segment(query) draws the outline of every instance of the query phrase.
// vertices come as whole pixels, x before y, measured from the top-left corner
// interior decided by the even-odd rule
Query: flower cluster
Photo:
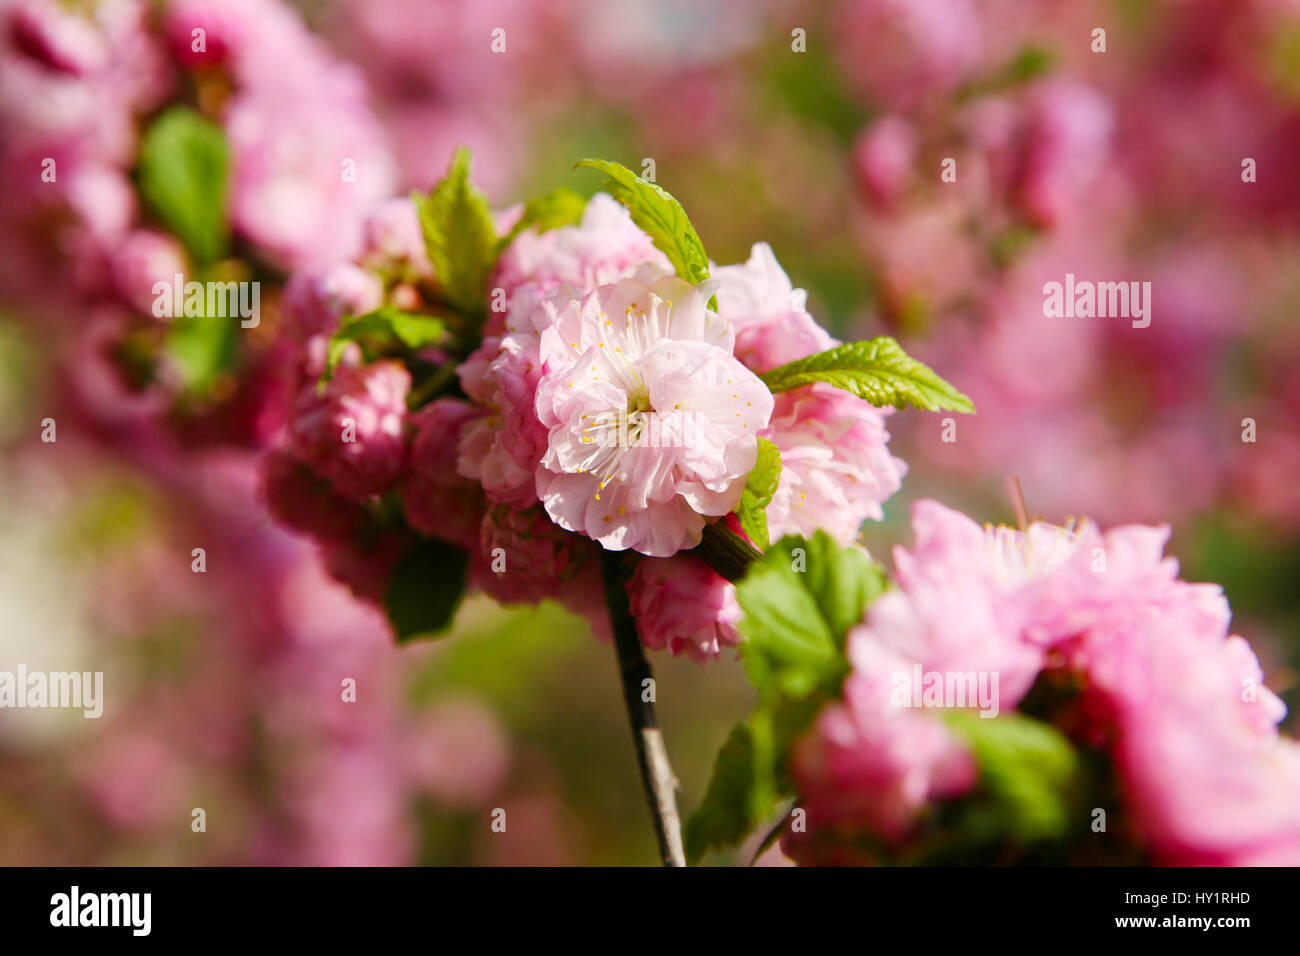
[[[297,357],[297,390],[285,443],[266,471],[268,500],[286,522],[320,539],[360,594],[381,599],[402,550],[430,538],[468,551],[467,583],[506,603],[534,603],[549,596],[591,619],[598,634],[608,630],[600,568],[602,552],[635,554],[627,590],[644,644],[707,661],[738,641],[735,589],[704,561],[684,554],[700,545],[705,527],[743,510],[742,500],[764,444],[779,452],[782,465],[763,506],[771,537],[825,526],[846,543],[899,487],[906,466],[888,452],[887,408],[877,408],[856,395],[816,381],[774,394],[760,375],[839,344],[814,320],[769,247],[759,243],[745,264],[716,268],[713,278],[684,280],[656,242],[613,197],[600,192],[559,224],[521,221],[524,209],[483,217],[493,230],[511,230],[483,285],[481,302],[447,309],[453,280],[430,269],[415,206],[396,202],[363,224],[368,249],[353,260],[298,273],[285,294],[285,325]],[[415,347],[388,338],[377,349],[359,332],[373,322],[429,321],[439,314],[450,334]]]
[[[1100,803],[1112,814],[1111,825],[1156,863],[1226,865],[1295,863],[1300,855],[1300,746],[1276,730],[1286,708],[1263,684],[1260,666],[1246,641],[1229,633],[1230,611],[1219,587],[1181,581],[1176,560],[1162,555],[1169,529],[1131,524],[1103,533],[1090,522],[1065,528],[1037,522],[1023,531],[987,527],[929,500],[913,508],[914,547],[895,551],[897,588],[879,597],[848,637],[849,672],[841,701],[828,706],[792,751],[791,766],[807,815],[807,829],[786,834],[785,851],[803,861],[882,859],[924,846],[949,803],[974,792],[983,769],[971,741],[946,719],[940,681],[949,675],[996,675],[990,718],[995,723],[1017,708],[1055,726],[1079,748],[1105,756],[1122,804]],[[924,702],[909,698],[914,676],[934,674],[934,697]],[[1072,831],[1088,833],[1086,815]]]
[[[395,169],[359,71],[334,56],[291,8],[277,0],[177,0],[157,7],[135,0],[69,5],[46,0],[5,0],[0,5],[0,169],[15,187],[0,216],[0,280],[5,307],[43,319],[56,310],[69,320],[39,331],[77,352],[76,372],[67,385],[86,418],[134,428],[133,444],[174,442],[263,446],[284,422],[281,355],[272,349],[275,303],[285,272],[356,255],[362,243],[361,218],[395,188]],[[192,313],[173,300],[160,308],[159,287],[169,288],[178,282],[240,287],[251,310],[232,336],[229,311]],[[215,305],[211,288],[197,299],[209,311]]]

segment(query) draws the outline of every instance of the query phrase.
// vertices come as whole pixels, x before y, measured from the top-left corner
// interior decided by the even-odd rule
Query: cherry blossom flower
[[[649,284],[632,279],[604,286],[565,307],[540,337],[540,357],[547,370],[537,390],[537,416],[549,431],[547,449],[536,472],[537,493],[559,526],[584,533],[613,550],[631,549],[664,558],[698,543],[707,516],[723,516],[735,508],[757,454],[757,436],[771,415],[774,400],[761,381],[732,356],[733,336],[729,325],[705,306],[709,291],[668,276]]]

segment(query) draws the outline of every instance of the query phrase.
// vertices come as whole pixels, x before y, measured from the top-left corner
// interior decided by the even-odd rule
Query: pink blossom
[[[325,542],[321,550],[324,565],[333,577],[347,586],[356,597],[383,607],[393,573],[402,559],[414,544],[414,536],[404,529],[382,528],[371,526],[364,529],[364,533],[347,542]]]
[[[119,293],[125,302],[142,315],[154,315],[153,304],[155,300],[154,283],[164,281],[170,288],[176,275],[186,273],[186,260],[180,243],[173,236],[148,230],[140,230],[128,236],[113,254],[111,268]]]
[[[859,177],[871,198],[882,206],[889,207],[899,199],[905,187],[912,177],[918,145],[918,134],[911,124],[899,116],[889,115],[875,122],[859,138],[854,148],[854,156]]]
[[[277,449],[268,453],[264,461],[261,493],[269,513],[290,528],[322,540],[344,542],[354,537],[367,522],[366,512],[360,505],[338,495],[327,481],[291,456],[287,451]]]
[[[349,70],[338,65],[320,73],[312,99],[297,91],[249,89],[238,95],[232,104],[226,125],[232,153],[231,216],[235,229],[255,244],[274,264],[291,269],[351,257],[359,248],[364,210],[390,193],[394,173],[377,124],[368,111],[359,81]]]
[[[87,20],[55,3],[24,2],[12,4],[8,26],[15,47],[49,68],[80,77],[104,68],[110,56],[103,38]]]
[[[431,275],[432,271],[414,204],[407,196],[384,201],[368,213],[362,223],[362,244],[359,259],[367,268],[415,277]]]
[[[329,480],[340,495],[358,500],[390,489],[401,474],[406,458],[404,427],[406,412],[405,398],[411,383],[410,374],[398,361],[382,361],[366,366],[341,366],[320,395],[315,384],[306,384],[299,394],[290,428],[290,449],[300,459]]]
[[[865,625],[851,636],[850,652],[876,643],[929,670],[998,674],[1001,709],[1011,709],[1029,688],[1041,668],[1044,650],[1029,634],[1030,608],[1024,597],[1030,587],[1074,553],[1078,543],[1067,531],[1036,523],[1026,534],[1006,528],[984,529],[964,515],[925,499],[914,504],[912,519],[915,541],[912,549],[894,548],[896,588],[879,597],[870,607]]]
[[[806,861],[817,852],[815,844],[826,830],[844,826],[850,834],[863,826],[886,841],[901,841],[930,800],[961,795],[975,784],[977,767],[963,743],[933,713],[895,706],[891,699],[891,686],[897,673],[910,673],[913,662],[858,634],[855,640],[854,669],[844,685],[844,701],[824,710],[812,731],[797,744],[792,756],[793,772],[808,813],[808,838],[790,834],[783,843],[786,853]]]
[[[509,298],[524,283],[534,284],[546,295],[565,283],[584,292],[632,275],[648,263],[668,273],[671,268],[666,258],[653,244],[650,238],[633,223],[626,209],[608,195],[598,194],[591,198],[578,225],[553,229],[539,234],[530,230],[517,237],[502,255],[490,286],[503,288]]]
[[[479,481],[490,499],[524,508],[538,500],[535,473],[547,446],[547,432],[535,409],[537,388],[543,369],[537,336],[519,332],[501,339],[490,337],[460,366],[459,373],[464,391],[487,408],[487,413],[468,423],[462,434],[457,467],[463,476]]]
[[[1263,685],[1260,667],[1248,645],[1239,638],[1223,639],[1216,631],[1198,636],[1183,615],[1143,614],[1125,630],[1090,636],[1085,666],[1092,685],[1090,693],[1105,700],[1113,719],[1114,755],[1141,833],[1156,861],[1166,865],[1297,865],[1300,852],[1300,744],[1278,735],[1275,725],[1286,709]]]
[[[493,708],[472,696],[442,698],[401,736],[402,766],[413,782],[441,802],[454,807],[475,808],[491,798],[507,780],[511,764],[511,741],[507,730]]]
[[[282,309],[290,329],[299,341],[305,341],[316,334],[332,334],[344,316],[366,314],[382,305],[383,285],[375,274],[354,264],[345,262],[301,271],[294,274],[286,285],[282,302]]]
[[[593,543],[557,526],[538,503],[523,510],[500,504],[491,507],[483,518],[477,550],[480,562],[473,581],[478,587],[503,604],[536,604],[550,597],[578,612],[590,602],[603,608],[603,601],[574,601],[584,592],[590,597],[599,595],[599,577],[584,576],[578,583],[580,573],[597,571]]]
[[[330,337],[345,317],[365,314],[379,308],[383,301],[383,283],[377,275],[352,263],[345,262],[299,271],[292,276],[285,287],[281,305],[286,331],[299,347],[300,378],[303,384],[316,382],[325,371]]]
[[[794,289],[767,242],[753,245],[749,260],[745,264],[720,267],[712,273],[717,282],[718,314],[732,325],[735,332],[735,355],[751,369],[762,372],[831,348],[838,343],[805,310],[806,292]]]
[[[537,389],[537,416],[549,431],[547,451],[536,471],[537,493],[559,526],[582,532],[612,550],[632,549],[662,558],[699,543],[706,516],[722,516],[733,510],[756,459],[758,431],[768,423],[774,401],[762,382],[733,357],[731,327],[705,306],[708,288],[696,288],[673,276],[649,284],[631,279],[608,285],[566,305],[540,337],[540,353],[546,372]]]
[[[482,416],[481,412],[469,403],[445,397],[427,405],[411,416],[414,435],[411,446],[409,467],[400,490],[407,523],[421,534],[441,538],[471,550],[477,548],[485,503],[482,487],[456,473],[455,466],[458,446],[466,427]]]
[[[907,464],[889,453],[885,418],[892,409],[879,409],[841,389],[819,383],[777,395],[771,422],[761,435],[777,444],[782,460],[780,483],[768,509],[769,528],[774,539],[785,534],[811,535],[820,527],[842,543],[853,541],[864,519],[883,520],[881,504],[900,488]]]
[[[702,665],[719,656],[723,647],[735,647],[741,639],[736,625],[742,615],[734,586],[693,556],[680,554],[669,558],[646,558],[640,561],[627,587],[633,616],[643,643],[650,649],[667,650],[676,655],[687,654]]]
[[[1114,119],[1110,104],[1096,92],[1083,84],[1059,82],[1043,86],[1031,95],[1023,155],[1020,159],[1016,198],[1034,223],[1046,226],[1056,226],[1088,199],[1088,190],[1098,170],[1104,166],[1110,152],[1110,140]]]
[[[890,105],[911,106],[930,92],[953,88],[978,66],[984,55],[985,41],[981,21],[971,0],[844,0],[838,6],[835,37],[841,62],[856,85],[867,95]]]

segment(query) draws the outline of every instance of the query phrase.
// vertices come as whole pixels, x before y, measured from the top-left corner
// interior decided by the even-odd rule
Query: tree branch
[[[726,580],[734,582],[743,577],[749,565],[761,557],[761,553],[744,538],[727,527],[722,520],[705,525],[700,544],[690,552]]]
[[[665,866],[685,867],[680,823],[675,796],[677,784],[657,722],[653,701],[644,699],[645,681],[653,681],[653,676],[632,617],[625,588],[627,570],[621,556],[613,552],[603,552],[603,567],[606,594],[624,699],[627,709],[643,785],[658,839],[661,857]]]

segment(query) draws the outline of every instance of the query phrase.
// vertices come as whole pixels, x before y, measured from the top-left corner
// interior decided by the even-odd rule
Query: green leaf
[[[684,831],[684,846],[688,864],[696,865],[708,851],[722,849],[736,845],[767,815],[756,801],[753,734],[747,723],[739,723],[734,727],[718,754],[704,799],[689,819]]]
[[[143,135],[137,177],[140,192],[146,204],[170,231],[176,235],[200,264],[210,264],[226,256],[229,238],[226,217],[226,198],[228,167],[228,150],[222,130],[188,107],[175,106],[163,113]]]
[[[562,227],[574,225],[580,222],[588,201],[586,197],[566,187],[560,187],[552,191],[528,201],[520,219],[506,236],[499,241],[499,251],[507,246],[521,233],[534,227],[539,233]]]
[[[622,165],[611,161],[590,158],[581,160],[574,167],[588,167],[604,172],[608,177],[603,187],[616,199],[627,207],[635,224],[649,235],[656,246],[668,257],[679,277],[695,285],[710,275],[708,259],[703,244],[681,205],[673,196],[656,184],[643,179]]]
[[[756,462],[747,479],[736,513],[742,528],[751,540],[761,548],[768,548],[770,541],[766,510],[779,484],[782,467],[780,452],[774,443],[764,438],[758,438],[758,452]]]
[[[841,546],[820,530],[811,540],[788,536],[770,547],[737,585],[738,599],[745,613],[739,625],[747,640],[742,646],[742,658],[749,677],[762,694],[774,683],[785,696],[804,697],[818,689],[836,690],[847,666],[842,653],[847,630],[864,618],[867,605],[884,590],[884,572],[858,549]]]
[[[685,847],[689,863],[697,863],[706,852],[738,845],[755,827],[772,820],[778,802],[795,794],[786,766],[786,757],[796,739],[806,731],[827,699],[823,694],[796,701],[769,694],[756,708],[750,719],[735,726],[718,755],[704,800],[688,820],[685,830]]]
[[[210,392],[219,374],[229,368],[236,359],[238,321],[220,317],[180,315],[174,318],[166,328],[163,349],[170,371],[185,393],[193,395],[205,395]]]
[[[406,312],[389,305],[364,315],[346,318],[331,338],[328,347],[326,368],[322,378],[323,383],[331,378],[348,345],[357,342],[368,362],[384,356],[436,346],[444,340],[447,331],[443,321],[433,316]]]
[[[419,637],[436,635],[446,629],[451,623],[464,591],[469,557],[465,550],[434,539],[421,539],[404,555],[392,575],[385,598],[385,610],[398,642],[403,643]]]
[[[930,411],[946,410],[973,413],[974,407],[969,398],[955,389],[922,363],[908,356],[893,338],[882,336],[870,340],[851,342],[777,368],[762,375],[762,379],[772,392],[779,393],[821,381],[848,391],[874,405],[901,407],[908,404]]]
[[[979,767],[977,798],[987,803],[979,808],[986,828],[990,826],[1004,838],[1024,842],[1062,837],[1068,828],[1079,765],[1078,756],[1068,739],[1055,727],[1013,711],[988,719],[968,710],[944,711],[950,728],[967,742]]]
[[[470,152],[462,147],[456,151],[447,175],[428,195],[413,194],[428,254],[445,297],[450,304],[471,316],[486,313],[486,282],[496,260],[498,248],[495,226],[486,196],[470,180]]]
[[[887,588],[887,579],[883,568],[860,549],[842,546],[820,529],[807,544],[807,569],[804,573],[804,585],[812,595],[838,649],[843,652],[848,631],[864,620],[867,607]]]

